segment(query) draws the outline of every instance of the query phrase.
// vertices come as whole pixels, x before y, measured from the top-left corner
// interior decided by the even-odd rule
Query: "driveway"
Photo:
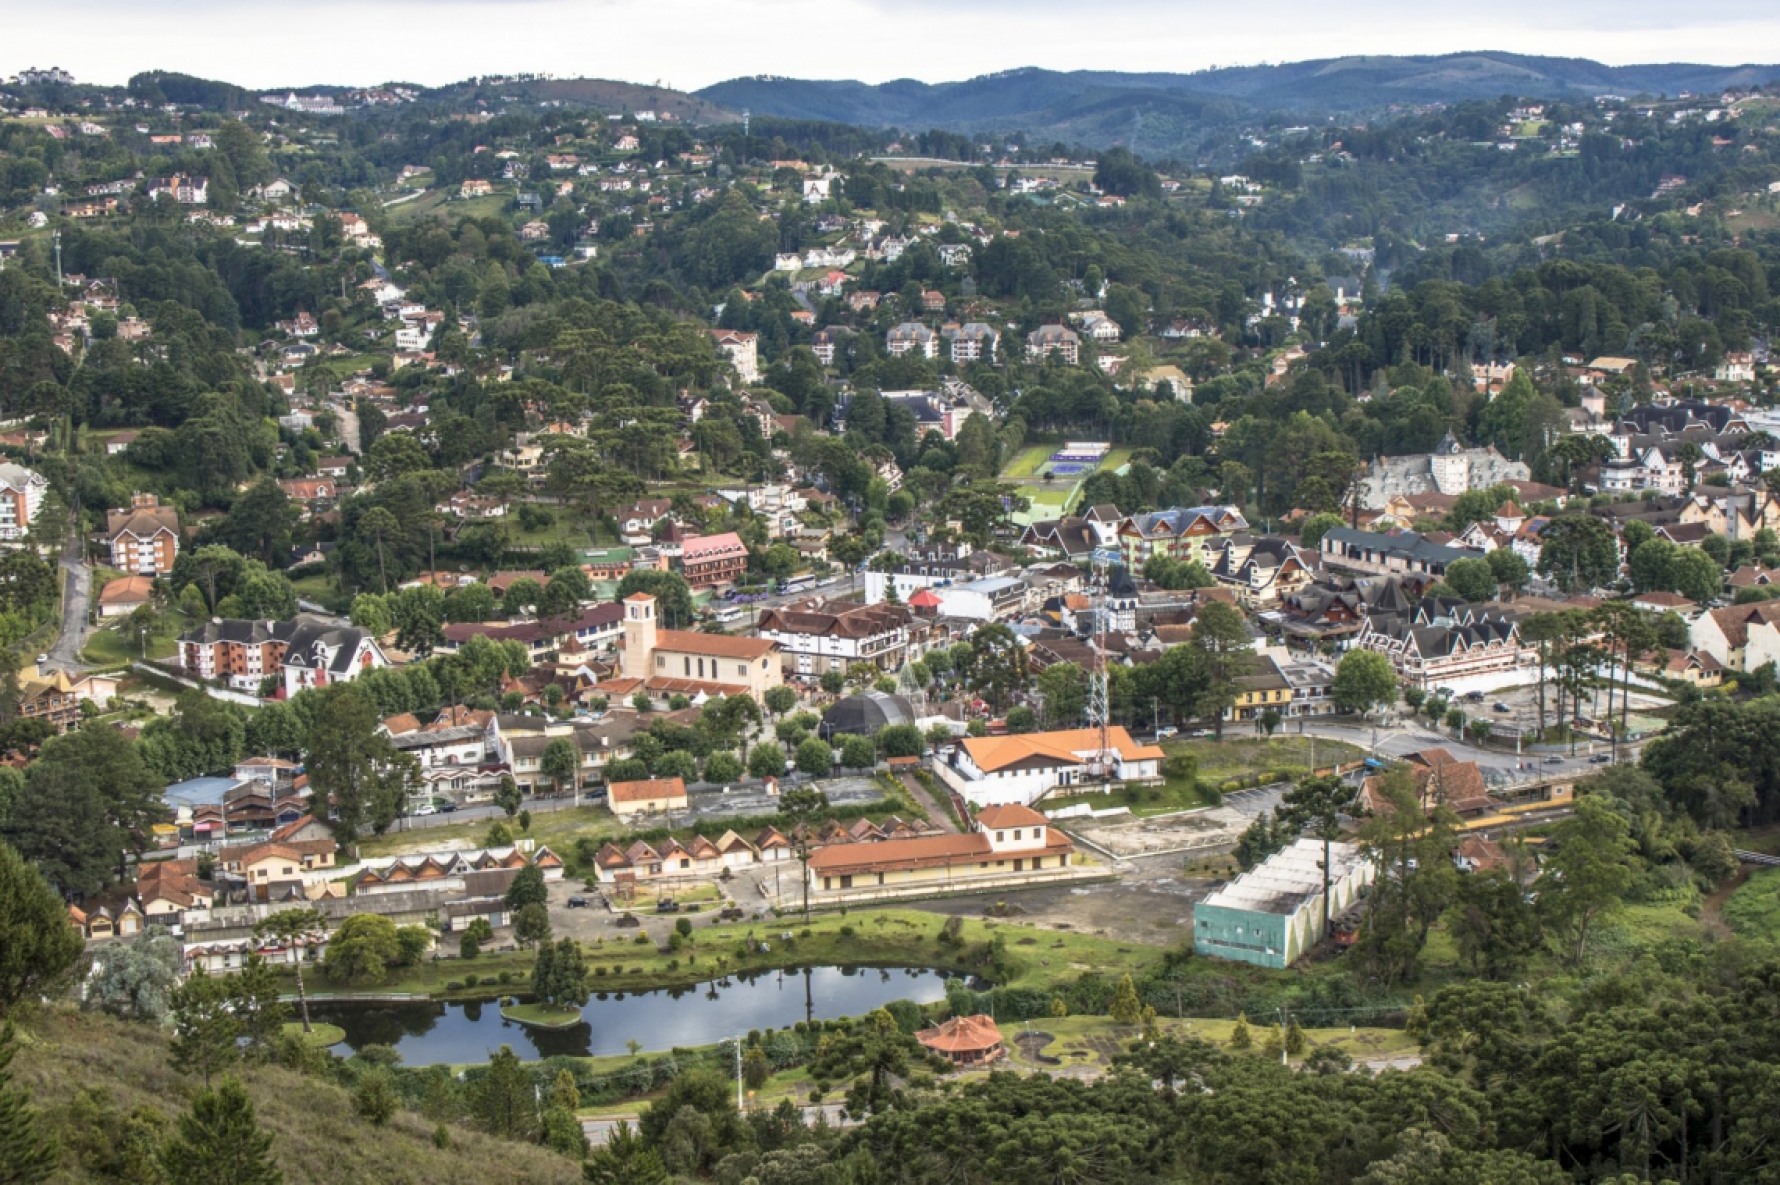
[[[60,566],[64,574],[63,609],[60,633],[48,652],[50,660],[44,665],[46,670],[82,670],[79,655],[84,647],[92,589],[92,571],[81,560],[79,539],[71,541],[61,557]]]

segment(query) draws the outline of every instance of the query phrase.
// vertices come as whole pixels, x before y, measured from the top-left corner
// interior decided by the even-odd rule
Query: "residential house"
[[[1055,355],[1068,365],[1077,365],[1080,358],[1080,336],[1075,331],[1060,325],[1044,325],[1027,335],[1026,353],[1028,360],[1039,361]]]
[[[886,352],[895,358],[913,353],[923,358],[932,359],[937,357],[939,339],[929,327],[918,322],[904,322],[892,328],[886,336]]]
[[[109,618],[129,615],[137,608],[152,601],[154,594],[155,580],[148,576],[123,576],[107,582],[101,590],[98,600],[98,610],[100,618]]]
[[[753,333],[719,329],[710,331],[719,350],[728,358],[740,381],[745,385],[752,385],[760,381],[757,349],[759,337]]]
[[[0,541],[16,541],[25,537],[35,519],[49,485],[48,480],[38,473],[10,461],[0,461]]]
[[[112,566],[124,572],[144,576],[163,576],[171,574],[179,551],[180,539],[178,513],[173,507],[160,505],[155,494],[139,493],[132,496],[130,508],[110,511],[106,519]]]
[[[608,785],[608,805],[615,815],[625,818],[641,815],[654,815],[687,810],[690,802],[682,778],[674,778],[613,782]]]
[[[1200,562],[1209,569],[1215,564],[1226,540],[1248,530],[1248,523],[1237,506],[1229,505],[1170,509],[1127,517],[1117,526],[1117,543],[1124,566],[1140,572],[1148,560],[1157,556]]]
[[[367,670],[389,666],[388,659],[368,631],[348,626],[332,626],[301,617],[290,621],[274,622],[216,618],[182,635],[179,640],[180,663],[187,672],[200,679],[225,681],[230,687],[255,693],[267,676],[280,676],[282,697],[310,687],[351,681]]]

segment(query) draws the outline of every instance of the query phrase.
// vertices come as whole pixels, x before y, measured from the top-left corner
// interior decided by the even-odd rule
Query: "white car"
[[[434,805],[430,803],[417,808],[411,813],[416,817],[434,815],[438,813],[438,808]]]

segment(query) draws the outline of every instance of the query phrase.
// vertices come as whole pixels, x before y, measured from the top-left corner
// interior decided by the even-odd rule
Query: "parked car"
[[[671,899],[662,899],[657,902],[656,908],[656,912],[662,914],[669,914],[679,912],[681,907],[677,902]]]
[[[439,813],[454,813],[457,809],[457,804],[452,802],[446,802],[438,807]]]
[[[1545,764],[1551,765],[1562,764],[1564,758],[1560,755],[1552,755],[1545,758]]]
[[[1588,759],[1590,764],[1604,764],[1611,763],[1613,759],[1611,754],[1603,754],[1594,754]]]
[[[568,898],[566,903],[568,908],[583,908],[588,907],[589,903],[588,899],[583,896],[575,895]]]
[[[439,808],[431,804],[427,804],[417,808],[412,812],[415,817],[431,816],[438,813]]]
[[[1155,739],[1159,741],[1176,737],[1179,732],[1179,728],[1172,726],[1164,726],[1156,730]]]
[[[1493,710],[1500,713],[1508,713],[1512,711],[1511,707],[1506,702],[1498,702],[1493,705]]]
[[[1474,690],[1466,693],[1460,698],[1464,702],[1475,703],[1482,702],[1485,697],[1483,692]]]

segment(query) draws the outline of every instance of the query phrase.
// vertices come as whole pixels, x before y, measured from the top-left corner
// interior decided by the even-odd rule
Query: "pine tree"
[[[1293,1057],[1301,1056],[1305,1050],[1306,1038],[1298,1020],[1294,1017],[1289,1020],[1286,1031],[1284,1047],[1287,1054]]]
[[[184,1185],[282,1185],[283,1177],[270,1153],[272,1138],[258,1126],[252,1103],[238,1079],[226,1078],[214,1090],[206,1089],[194,1100],[190,1110],[179,1118],[176,1131],[163,1146],[159,1159],[167,1177]]]
[[[9,1067],[15,1052],[15,1030],[10,1021],[0,1033],[0,1181],[7,1185],[24,1185],[48,1179],[59,1156],[56,1143],[42,1128],[38,1111],[30,1105],[26,1093],[11,1088]]]
[[[503,1045],[490,1059],[489,1067],[469,1084],[469,1109],[480,1125],[491,1134],[521,1141],[531,1141],[538,1135],[538,1120],[532,1075],[508,1046]]]
[[[1245,1013],[1239,1013],[1231,1034],[1230,1043],[1231,1048],[1238,1050],[1248,1050],[1253,1043]]]
[[[239,1059],[241,1024],[232,1008],[230,985],[224,980],[211,977],[200,968],[171,993],[175,1035],[170,1049],[172,1064],[183,1073],[202,1075],[208,1089],[213,1075]]]
[[[40,871],[11,847],[0,842],[0,1014],[19,1001],[49,992],[73,969],[83,950],[83,938],[68,922],[67,906]]]
[[[1142,1008],[1132,978],[1128,975],[1123,976],[1115,991],[1109,1010],[1109,1015],[1117,1024],[1135,1024],[1140,1021]]]
[[[608,1134],[606,1144],[592,1153],[584,1165],[584,1178],[595,1185],[667,1185],[669,1178],[659,1154],[646,1146],[638,1133],[628,1123],[621,1121]]]

